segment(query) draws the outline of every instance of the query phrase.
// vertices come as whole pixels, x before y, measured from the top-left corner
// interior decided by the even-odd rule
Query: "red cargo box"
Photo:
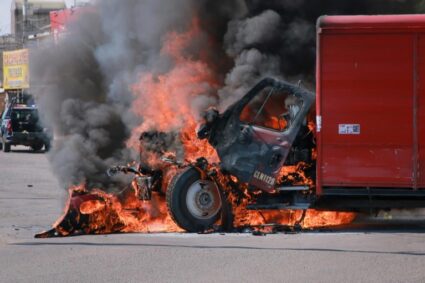
[[[398,15],[394,16],[325,16],[318,21],[317,92],[317,129],[318,149],[317,172],[317,191],[320,195],[325,187],[349,187],[404,188],[425,188],[425,15]]]

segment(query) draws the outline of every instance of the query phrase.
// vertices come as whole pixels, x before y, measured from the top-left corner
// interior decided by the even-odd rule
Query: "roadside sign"
[[[3,72],[4,76],[3,87],[5,90],[12,89],[18,89],[29,88],[29,69],[28,65],[29,59],[29,54],[28,49],[19,49],[21,50],[7,51],[3,52]]]

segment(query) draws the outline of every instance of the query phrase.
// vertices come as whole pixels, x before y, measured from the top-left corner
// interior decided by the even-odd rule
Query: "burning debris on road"
[[[82,186],[69,188],[69,196],[64,213],[54,224],[52,229],[35,235],[36,238],[42,238],[97,234],[122,233],[156,233],[185,232],[173,220],[170,216],[167,209],[164,196],[154,192],[151,200],[147,202],[139,200],[133,190],[128,188],[117,194],[109,194],[99,190],[89,192]],[[246,210],[246,200],[240,200],[236,197],[233,199],[237,215],[232,223],[226,223],[227,227],[220,225],[214,226],[209,230],[204,231],[205,233],[214,232],[228,232],[261,231],[268,232],[281,229],[296,229],[298,224],[303,229],[309,229],[346,224],[354,220],[356,214],[340,212],[326,212],[313,210],[299,211],[286,210],[266,211],[258,211]]]

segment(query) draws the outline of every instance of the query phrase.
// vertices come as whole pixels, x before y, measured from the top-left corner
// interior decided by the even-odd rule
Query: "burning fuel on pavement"
[[[356,212],[375,212],[395,205],[418,206],[415,197],[424,197],[418,192],[404,191],[401,193],[390,187],[398,180],[370,185],[361,181],[368,178],[368,171],[358,167],[354,173],[341,170],[350,164],[377,163],[368,168],[379,174],[379,164],[372,156],[368,161],[357,159],[362,155],[351,154],[351,142],[363,132],[366,125],[340,119],[340,106],[331,104],[344,91],[321,91],[319,101],[312,90],[325,76],[336,72],[325,69],[326,65],[341,66],[333,61],[324,66],[315,83],[315,20],[331,7],[340,13],[366,13],[384,9],[387,14],[396,9],[415,10],[417,5],[398,1],[397,5],[356,1],[356,6],[347,1],[326,1],[319,7],[306,1],[270,1],[274,3],[264,4],[261,1],[226,1],[222,6],[210,1],[179,0],[179,1],[98,1],[92,8],[77,10],[78,19],[66,24],[66,34],[54,40],[55,49],[39,48],[32,67],[37,69],[36,79],[45,83],[34,94],[43,113],[42,121],[51,126],[56,138],[49,155],[53,169],[61,184],[69,191],[63,215],[53,224],[53,229],[37,234],[36,238],[113,233],[143,232],[142,233],[186,232],[241,232],[241,231],[275,232],[276,230],[313,229],[350,223],[356,218]],[[367,17],[322,17],[317,28],[321,48],[333,48],[327,37],[336,31],[382,23],[383,27],[389,20],[381,22]],[[333,155],[323,155],[323,136],[333,139],[329,146],[338,153],[337,148],[342,148],[337,164]],[[320,53],[317,65],[337,52]],[[332,131],[323,123],[336,120],[340,123],[331,129],[339,132],[329,134]],[[334,172],[345,174],[340,182],[332,179]],[[344,44],[336,37],[334,45]],[[326,114],[322,104],[329,103]],[[367,58],[354,53],[353,58]],[[403,203],[393,197],[403,196]],[[362,103],[352,102],[353,108]],[[349,97],[361,95],[362,90]],[[333,120],[328,115],[339,115]],[[405,23],[405,18],[396,21]]]

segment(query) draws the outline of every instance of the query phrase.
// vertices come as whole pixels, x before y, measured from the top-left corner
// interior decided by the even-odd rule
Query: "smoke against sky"
[[[11,26],[10,28],[11,20],[11,6],[12,0],[0,0],[0,35],[7,34],[11,33]],[[73,7],[76,1],[72,0],[64,0],[65,4],[66,3],[67,7]],[[76,4],[82,3],[86,3],[90,1],[91,0],[78,0]]]
[[[273,0],[269,1],[253,0],[245,1],[248,11],[244,17],[234,19],[228,23],[228,28],[226,32],[224,46],[228,55],[234,59],[234,66],[227,75],[225,81],[225,87],[219,91],[221,101],[220,106],[221,110],[245,94],[252,84],[268,74],[273,76],[294,82],[302,80],[305,87],[314,88],[315,68],[315,60],[316,20],[323,15],[388,14],[404,14],[425,12],[425,1],[397,0],[393,1],[383,0],[358,0],[354,1],[330,0],[315,1],[301,0]]]
[[[54,48],[35,50],[34,61],[31,65],[33,79],[43,85],[36,92],[40,109],[47,125],[53,128],[58,138],[50,154],[53,169],[65,187],[74,184],[85,182],[91,187],[114,187],[104,173],[110,165],[123,164],[136,159],[136,155],[129,145],[129,138],[142,131],[169,131],[178,132],[194,119],[201,117],[201,112],[210,106],[217,106],[222,110],[240,97],[254,84],[263,77],[268,75],[288,80],[302,79],[308,84],[314,84],[315,40],[315,24],[318,17],[324,14],[357,14],[414,13],[423,11],[422,1],[330,1],[282,1],[238,0],[228,1],[194,0],[112,0],[98,2],[90,13],[82,16],[78,22],[70,26],[68,36],[59,41]],[[161,117],[166,117],[165,109],[171,111],[172,120],[167,127],[159,123]],[[151,101],[159,92],[164,96],[161,103]],[[188,107],[188,113],[180,111]]]

